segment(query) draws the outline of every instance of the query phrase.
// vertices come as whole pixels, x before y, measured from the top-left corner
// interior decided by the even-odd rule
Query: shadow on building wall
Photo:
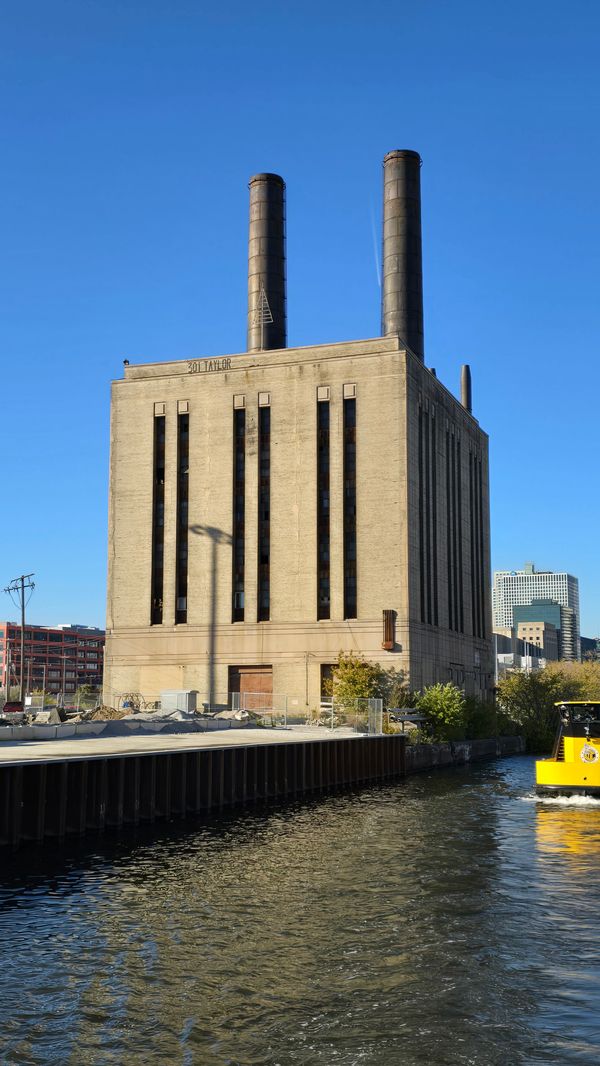
[[[216,601],[218,554],[218,545],[225,545],[232,546],[233,538],[231,534],[216,527],[200,524],[194,524],[189,527],[190,532],[198,536],[205,537],[211,541],[210,582],[210,595],[208,667],[208,695],[209,707],[213,706],[215,695],[215,665],[216,643]]]

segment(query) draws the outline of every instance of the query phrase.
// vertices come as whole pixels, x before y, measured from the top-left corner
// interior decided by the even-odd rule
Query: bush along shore
[[[407,745],[438,744],[456,745],[460,740],[472,742],[494,738],[526,736],[526,714],[512,714],[513,705],[506,706],[498,701],[484,701],[467,694],[451,682],[432,684],[421,692],[411,691],[402,672],[392,668],[386,669],[377,663],[371,663],[359,656],[341,653],[328,684],[327,695],[333,698],[336,706],[350,706],[355,699],[376,697],[384,701],[384,732],[405,732],[405,725],[396,721],[398,709],[413,710],[420,721],[418,726],[408,725],[406,729]]]

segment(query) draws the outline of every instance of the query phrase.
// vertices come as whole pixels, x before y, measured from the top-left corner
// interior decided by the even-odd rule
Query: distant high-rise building
[[[494,628],[512,627],[523,621],[544,621],[554,624],[559,632],[559,656],[565,659],[581,659],[580,640],[579,589],[577,577],[564,572],[536,571],[533,563],[528,562],[521,571],[494,571],[492,598]],[[550,608],[551,604],[561,606],[560,619]],[[514,611],[516,607],[530,609],[524,614],[521,609],[516,617]],[[535,606],[534,617],[530,611]]]
[[[572,661],[577,659],[576,620],[574,608],[561,605],[556,600],[542,599],[533,599],[531,605],[514,605],[513,610],[513,623],[516,630],[520,631],[522,627],[527,627],[527,632],[518,632],[523,639],[530,639],[532,626],[552,626],[556,630],[557,640],[557,657],[551,654],[546,657]]]
[[[519,623],[515,617],[515,626],[518,639],[528,645],[534,645],[540,649],[546,661],[555,661],[559,659],[558,632],[556,628],[552,623],[539,619]],[[515,607],[515,615],[520,608]]]

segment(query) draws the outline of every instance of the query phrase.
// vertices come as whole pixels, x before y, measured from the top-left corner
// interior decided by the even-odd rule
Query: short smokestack
[[[383,336],[396,335],[419,359],[424,360],[420,183],[421,158],[417,152],[406,150],[396,150],[387,154],[384,159],[383,253],[382,330]]]
[[[285,183],[279,175],[265,173],[253,176],[249,181],[250,197],[249,248],[248,255],[248,309],[247,348],[249,352],[285,348],[287,343],[285,237]]]
[[[461,405],[470,413],[472,413],[472,390],[470,366],[466,364],[461,366]]]

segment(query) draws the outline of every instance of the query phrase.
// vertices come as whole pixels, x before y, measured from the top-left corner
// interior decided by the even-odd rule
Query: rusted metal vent
[[[396,610],[383,609],[383,637],[382,646],[383,650],[392,651],[395,645],[395,634]]]

